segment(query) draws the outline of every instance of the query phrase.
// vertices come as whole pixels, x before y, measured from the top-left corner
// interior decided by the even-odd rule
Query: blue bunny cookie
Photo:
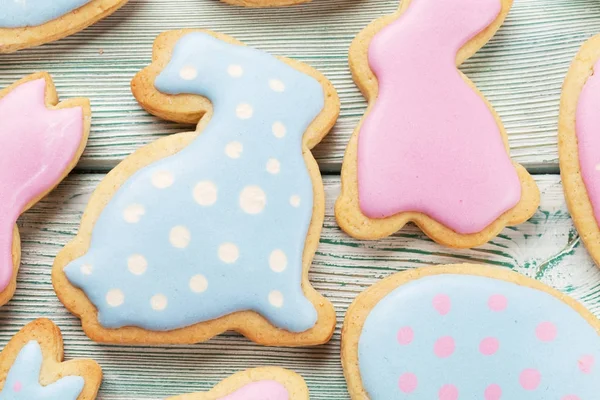
[[[124,5],[128,0],[0,0],[0,53],[10,53],[22,49],[39,45],[60,39],[84,29],[90,25],[111,14]]]
[[[339,100],[330,82],[311,67],[243,46],[228,37],[207,32],[183,30],[164,33],[156,39],[153,63],[134,77],[131,90],[143,107],[153,113],[173,121],[198,122],[197,130],[163,138],[135,152],[111,172],[92,195],[78,235],[57,257],[52,274],[56,293],[69,310],[81,318],[86,334],[96,341],[127,343],[190,343],[203,341],[226,330],[235,330],[261,344],[294,346],[319,344],[329,341],[335,327],[335,314],[331,303],[313,289],[307,276],[317,246],[324,217],[324,194],[318,167],[310,151],[333,126],[339,111]]]
[[[377,283],[357,297],[347,312],[342,332],[342,364],[352,399],[386,400],[391,399],[440,400],[475,399],[491,400],[514,399],[537,399],[580,400],[597,398],[600,391],[600,321],[573,299],[537,281],[508,270],[477,265],[462,264],[421,268],[398,273]]]
[[[0,400],[90,400],[95,399],[102,379],[102,371],[98,364],[91,360],[71,360],[63,363],[63,344],[60,330],[48,319],[38,319],[28,324],[18,333],[13,337],[0,354]]]

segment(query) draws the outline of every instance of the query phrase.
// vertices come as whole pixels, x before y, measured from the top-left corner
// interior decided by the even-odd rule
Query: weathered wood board
[[[313,399],[348,399],[339,359],[340,343],[339,329],[346,309],[356,295],[379,279],[400,270],[432,264],[466,262],[485,263],[515,270],[543,281],[582,301],[591,311],[600,316],[600,273],[583,248],[566,209],[559,177],[552,175],[542,175],[535,177],[542,191],[542,203],[539,211],[531,221],[517,228],[505,229],[497,239],[481,248],[465,251],[445,249],[428,240],[414,225],[387,239],[374,242],[356,241],[339,230],[333,215],[333,203],[339,192],[339,178],[325,177],[327,205],[326,217],[321,241],[311,273],[312,284],[335,304],[338,320],[338,328],[332,341],[326,345],[313,348],[281,349],[260,347],[233,333],[222,335],[204,344],[153,348],[98,345],[92,342],[83,334],[78,320],[66,311],[53,292],[50,279],[50,269],[55,255],[76,233],[81,216],[90,195],[102,176],[98,174],[74,174],[19,220],[23,245],[23,262],[18,279],[18,288],[14,299],[0,310],[0,346],[4,345],[15,332],[30,320],[42,316],[51,318],[62,328],[65,339],[66,358],[89,357],[96,359],[104,368],[105,378],[99,399],[159,399],[171,395],[208,389],[226,376],[241,369],[265,364],[282,366],[296,370],[307,379]]]

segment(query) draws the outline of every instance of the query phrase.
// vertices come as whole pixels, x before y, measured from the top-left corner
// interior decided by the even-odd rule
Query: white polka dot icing
[[[86,254],[64,268],[70,282],[83,290],[97,309],[99,323],[106,328],[133,326],[162,331],[180,328],[211,320],[238,310],[255,310],[275,326],[293,332],[303,332],[315,325],[317,317],[316,309],[302,291],[302,259],[313,210],[313,186],[302,152],[302,136],[324,105],[323,88],[319,82],[272,56],[250,48],[232,45],[202,33],[192,33],[180,39],[169,63],[155,80],[155,87],[163,93],[202,94],[214,103],[212,118],[201,133],[186,147],[174,155],[154,162],[131,175],[113,195],[94,225],[92,243]],[[128,223],[123,216],[123,210],[133,204],[143,205],[144,213],[137,223]],[[123,303],[117,307],[108,306],[106,294],[115,287],[122,292]],[[126,261],[134,254],[142,255],[148,264],[145,269],[136,263],[132,273]],[[193,66],[197,73],[197,79],[184,80],[179,73],[184,66]],[[165,296],[167,306],[162,312],[154,309],[152,299],[159,294]],[[83,264],[94,265],[93,279],[80,273]],[[275,84],[273,89],[268,83],[275,78],[285,86]],[[278,256],[271,259],[271,252],[279,250]]]
[[[384,296],[370,311],[363,325],[358,342],[359,369],[362,383],[371,400],[385,400],[393,398],[407,398],[445,400],[472,399],[496,400],[511,399],[592,399],[600,390],[600,370],[595,364],[600,358],[600,339],[597,332],[579,313],[557,298],[545,292],[505,281],[481,276],[442,274],[422,277],[401,285]]]

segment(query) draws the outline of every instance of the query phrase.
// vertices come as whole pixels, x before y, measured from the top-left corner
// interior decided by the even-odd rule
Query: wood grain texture
[[[342,111],[337,126],[315,153],[323,171],[339,171],[344,150],[353,129],[364,112],[366,103],[351,79],[347,61],[348,46],[355,35],[370,22],[397,9],[398,0],[317,0],[301,6],[270,9],[250,9],[232,7],[215,0],[131,0],[123,9],[80,33],[55,43],[9,55],[0,55],[0,87],[38,70],[47,70],[53,74],[62,97],[89,96],[92,102],[94,119],[89,145],[78,168],[86,170],[108,170],[139,146],[159,137],[190,129],[179,125],[162,121],[149,115],[138,106],[129,90],[129,80],[150,61],[152,42],[161,31],[182,28],[205,28],[228,34],[254,47],[305,62],[320,70],[335,84],[342,101]],[[585,40],[600,31],[600,3],[596,0],[517,0],[504,25],[490,43],[461,67],[498,111],[506,126],[514,159],[531,170],[558,172],[556,134],[560,88],[571,59]]]
[[[23,263],[18,275],[18,288],[12,301],[0,309],[0,347],[26,323],[38,317],[48,317],[58,324],[64,335],[66,359],[78,357],[93,358],[104,368],[105,377],[99,398],[109,400],[158,399],[177,394],[208,390],[215,384],[234,372],[251,367],[268,364],[292,369],[303,375],[309,386],[312,399],[348,399],[339,359],[340,341],[339,331],[345,311],[356,295],[380,279],[400,270],[427,265],[467,262],[481,263],[510,268],[551,285],[581,301],[596,315],[600,317],[600,271],[595,267],[581,243],[566,209],[559,176],[541,175],[535,178],[542,192],[542,206],[532,220],[516,228],[506,228],[497,239],[480,248],[469,250],[448,250],[433,243],[413,226],[408,226],[398,234],[376,242],[357,241],[340,232],[333,215],[333,204],[339,193],[339,177],[325,177],[326,213],[323,232],[311,273],[313,285],[333,302],[336,308],[338,323],[333,340],[328,344],[312,348],[282,349],[260,347],[236,334],[224,334],[206,343],[189,346],[153,347],[131,347],[100,345],[91,342],[83,334],[78,320],[67,312],[51,290],[50,271],[54,257],[64,244],[74,237],[83,211],[93,190],[103,176],[98,174],[73,174],[45,199],[23,215],[19,221],[23,247]]]

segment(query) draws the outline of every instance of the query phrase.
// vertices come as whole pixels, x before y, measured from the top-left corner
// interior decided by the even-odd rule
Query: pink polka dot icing
[[[450,312],[451,308],[451,300],[449,296],[445,294],[437,294],[433,299],[433,306],[441,316],[447,315]]]
[[[442,387],[439,391],[438,396],[439,394],[439,400],[458,400],[459,396],[459,392],[457,388],[453,385],[451,384],[447,384]]]
[[[454,353],[455,347],[455,343],[453,338],[449,336],[445,336],[438,339],[435,343],[434,348],[434,352],[437,357],[442,358],[446,358],[450,356]]]
[[[557,333],[557,329],[555,325],[551,322],[542,322],[537,326],[536,331],[536,335],[538,339],[544,342],[550,342],[556,339]]]
[[[530,391],[537,389],[541,381],[541,375],[539,371],[535,369],[526,369],[521,372],[519,379],[519,383],[525,390]]]
[[[594,356],[590,355],[583,355],[578,361],[578,366],[581,372],[585,374],[590,374],[592,371],[593,365],[594,367],[595,360]]]
[[[502,390],[500,386],[496,384],[490,384],[486,389],[484,393],[484,400],[500,400],[502,395]]]
[[[579,396],[573,395],[567,395],[563,397],[562,396],[561,400],[581,400]]]
[[[22,383],[20,381],[16,381],[13,386],[13,391],[16,392],[20,392],[22,389]]]
[[[498,350],[500,346],[499,340],[495,338],[491,337],[489,337],[484,339],[480,342],[479,349],[480,353],[484,355],[489,356],[495,354]]]
[[[489,297],[488,302],[488,306],[492,311],[497,312],[503,311],[507,308],[508,302],[505,296],[504,296],[500,294],[496,294]]]
[[[404,374],[400,376],[400,377],[398,385],[401,391],[405,393],[411,393],[413,392],[417,389],[418,385],[418,380],[415,374],[411,373],[404,373]]]
[[[402,345],[407,345],[411,343],[414,338],[414,334],[413,329],[407,326],[402,328],[398,331],[397,338],[399,344]]]

